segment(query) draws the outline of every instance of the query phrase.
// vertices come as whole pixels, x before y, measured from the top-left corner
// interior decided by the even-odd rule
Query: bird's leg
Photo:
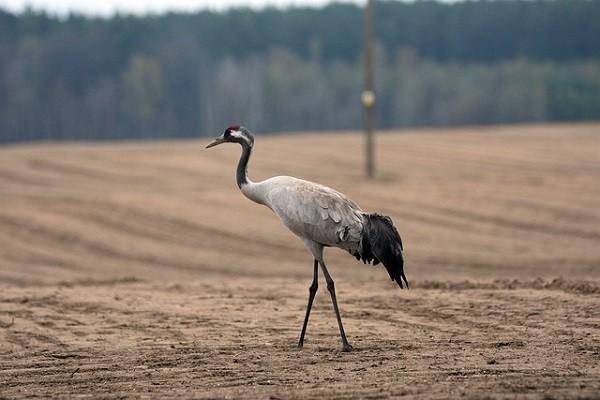
[[[327,284],[327,288],[330,293],[333,305],[336,315],[339,327],[341,337],[343,344],[342,351],[347,352],[351,351],[352,347],[349,343],[346,337],[343,326],[337,302],[336,297],[334,282],[328,271],[324,261],[321,260],[320,262]]]
[[[309,288],[309,295],[308,304],[304,321],[298,345],[299,349],[303,347],[304,339],[311,309],[313,302],[315,296],[318,288],[318,262],[315,258],[314,263],[314,272],[312,284]]]

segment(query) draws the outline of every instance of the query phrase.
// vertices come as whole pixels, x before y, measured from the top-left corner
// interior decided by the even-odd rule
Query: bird
[[[244,196],[254,202],[267,207],[278,217],[289,230],[303,241],[313,258],[313,279],[309,289],[308,303],[297,347],[302,349],[313,301],[318,289],[318,267],[320,266],[326,282],[336,316],[342,343],[342,351],[348,352],[353,349],[346,337],[337,301],[334,282],[327,268],[323,255],[325,247],[336,247],[347,251],[357,259],[372,265],[383,264],[392,280],[396,282],[400,288],[409,287],[404,271],[404,250],[401,237],[389,216],[365,212],[355,202],[336,190],[320,184],[288,176],[275,176],[259,182],[253,182],[248,176],[248,164],[255,142],[254,136],[245,126],[233,125],[226,128],[222,134],[205,147],[209,148],[225,143],[238,143],[242,149],[236,172],[237,185]]]

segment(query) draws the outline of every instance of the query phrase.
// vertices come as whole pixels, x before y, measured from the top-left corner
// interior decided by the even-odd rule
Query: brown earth
[[[345,192],[364,208],[392,216],[405,241],[409,292],[395,287],[383,269],[364,266],[340,250],[328,250],[327,257],[353,352],[342,354],[333,310],[322,279],[303,350],[295,348],[304,313],[312,271],[311,256],[268,210],[246,200],[236,188],[233,177],[239,149],[231,144],[204,151],[207,140],[132,143],[19,145],[0,148],[0,398],[67,397],[114,398],[451,398],[600,398],[600,134],[600,124],[581,124],[405,131],[378,136],[378,179],[369,182],[361,177],[361,137],[350,133],[259,137],[249,173],[255,179],[287,174],[314,180]]]

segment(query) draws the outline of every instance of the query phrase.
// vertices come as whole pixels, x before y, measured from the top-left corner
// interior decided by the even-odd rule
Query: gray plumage
[[[355,202],[336,190],[319,184],[287,176],[279,176],[267,179],[261,182],[252,182],[247,175],[247,166],[254,143],[254,137],[245,127],[231,126],[206,148],[226,142],[240,143],[243,150],[237,169],[236,180],[241,191],[248,198],[271,209],[289,230],[302,239],[314,258],[314,273],[305,320],[298,345],[302,347],[307,324],[313,300],[318,287],[317,270],[320,264],[327,282],[338,321],[344,351],[348,351],[352,348],[346,339],[335,296],[334,283],[329,274],[323,258],[323,247],[336,247],[346,250],[365,263],[384,264],[391,278],[402,288],[404,282],[408,288],[408,283],[404,274],[403,248],[401,238],[389,217],[364,212]]]
[[[357,250],[363,228],[362,210],[354,202],[335,190],[318,184],[287,176],[278,176],[259,183],[252,183],[242,186],[242,192],[249,198],[268,207],[281,219],[285,226],[302,239],[326,246],[333,246],[343,248],[347,250]],[[319,254],[313,254],[318,259],[322,258]]]

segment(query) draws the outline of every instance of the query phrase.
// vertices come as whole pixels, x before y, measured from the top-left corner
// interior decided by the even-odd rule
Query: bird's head
[[[238,143],[242,145],[242,146],[246,145],[252,147],[254,143],[254,138],[252,134],[249,130],[244,127],[236,125],[227,127],[223,134],[216,138],[216,139],[206,146],[206,148],[210,148],[223,143]]]

